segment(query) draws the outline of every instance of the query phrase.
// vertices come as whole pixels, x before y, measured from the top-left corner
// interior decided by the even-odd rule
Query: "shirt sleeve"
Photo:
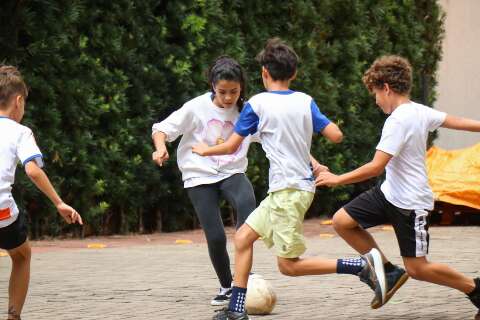
[[[168,142],[172,142],[185,132],[193,130],[195,125],[194,122],[194,114],[187,105],[182,106],[182,107],[171,114],[165,119],[159,123],[155,123],[152,127],[152,135],[157,132],[162,132],[166,134]]]
[[[397,156],[403,148],[406,139],[405,128],[401,125],[400,121],[394,118],[388,118],[386,121],[382,131],[382,135],[379,143],[375,149],[385,152],[393,156]]]
[[[427,107],[427,121],[428,129],[429,131],[433,131],[439,128],[444,122],[447,115],[445,112],[442,112],[429,107]]]
[[[249,103],[246,103],[240,114],[239,118],[235,126],[235,132],[241,136],[245,137],[251,134],[252,135],[256,133],[258,129],[259,119],[258,115],[254,111],[252,107]]]
[[[313,130],[316,134],[320,132],[331,122],[325,115],[321,113],[317,105],[313,99],[312,98],[311,105],[311,109],[313,126]]]
[[[21,135],[17,147],[17,157],[21,162],[24,167],[29,161],[35,161],[40,168],[44,166],[43,160],[43,156],[39,148],[36,143],[35,139],[31,130],[27,128]]]

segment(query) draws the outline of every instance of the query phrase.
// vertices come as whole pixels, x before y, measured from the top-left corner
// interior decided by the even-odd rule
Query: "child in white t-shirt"
[[[26,220],[25,213],[19,211],[11,193],[16,168],[18,161],[22,163],[28,176],[37,187],[50,199],[67,223],[82,223],[81,217],[74,209],[63,202],[54,189],[45,173],[41,168],[43,166],[42,155],[35,141],[32,131],[28,128],[20,124],[24,114],[25,103],[28,92],[20,73],[14,66],[0,66],[0,199],[0,248],[7,250],[12,260],[12,270],[9,285],[8,319],[19,319],[26,298],[29,282],[31,251],[27,238]]]
[[[153,154],[153,159],[160,167],[169,157],[165,141],[171,142],[182,136],[177,151],[177,160],[185,188],[206,236],[210,258],[220,283],[219,293],[211,301],[211,305],[222,305],[227,304],[231,294],[232,277],[229,258],[226,245],[227,241],[220,211],[220,197],[223,196],[236,211],[236,228],[240,227],[256,206],[256,202],[253,188],[245,173],[247,166],[247,152],[252,139],[246,139],[237,152],[231,155],[223,156],[202,157],[191,152],[191,148],[194,144],[204,141],[213,146],[228,139],[232,133],[245,99],[245,74],[238,62],[226,56],[220,56],[208,70],[208,81],[212,90],[189,101],[162,121],[153,125],[153,138],[156,150]]]
[[[480,131],[480,121],[455,117],[411,101],[409,96],[412,82],[412,70],[408,61],[398,56],[383,56],[375,61],[364,74],[363,81],[369,91],[375,95],[377,105],[389,116],[384,125],[381,138],[372,161],[350,172],[338,176],[328,172],[320,173],[316,181],[317,186],[334,186],[355,183],[380,175],[386,169],[386,179],[380,187],[373,188],[360,195],[334,214],[333,222],[335,229],[353,248],[362,253],[378,247],[373,238],[365,229],[381,224],[389,223],[393,225],[407,274],[403,269],[393,265],[384,257],[387,282],[387,299],[383,302],[373,299],[372,308],[380,308],[410,276],[416,279],[451,287],[466,293],[474,305],[480,308],[480,278],[472,279],[444,265],[427,261],[426,257],[429,243],[428,226],[428,212],[433,209],[434,198],[428,182],[425,161],[428,133],[440,127],[470,131]]]
[[[249,275],[252,264],[254,242],[261,238],[267,246],[275,248],[278,267],[281,273],[290,276],[317,275],[334,273],[355,275],[372,287],[379,299],[383,299],[385,291],[383,266],[380,253],[375,249],[361,257],[350,259],[325,259],[313,257],[301,257],[307,248],[303,234],[303,219],[313,199],[315,191],[314,175],[319,173],[312,172],[310,150],[313,133],[318,133],[334,143],[341,142],[343,135],[338,126],[321,113],[315,101],[307,94],[289,89],[290,83],[296,76],[298,58],[294,50],[277,38],[269,40],[257,58],[262,66],[262,79],[266,91],[252,97],[245,106],[235,127],[235,131],[225,143],[215,146],[200,144],[193,147],[192,151],[204,156],[234,153],[251,134],[260,134],[261,143],[269,162],[269,194],[248,218],[235,235],[235,281],[229,306],[216,314],[212,319],[221,320],[248,320],[249,317],[245,309],[245,300]]]

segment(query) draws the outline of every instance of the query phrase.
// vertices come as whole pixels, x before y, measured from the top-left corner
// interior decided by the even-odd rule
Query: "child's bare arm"
[[[235,153],[243,141],[245,137],[242,136],[234,132],[229,138],[228,140],[223,143],[210,147],[204,143],[198,144],[192,147],[192,152],[196,153],[202,156],[220,155],[231,154]]]
[[[327,139],[334,143],[340,143],[343,139],[343,133],[335,123],[331,122],[321,131],[321,134]]]
[[[164,162],[168,160],[169,158],[168,150],[167,150],[165,142],[167,137],[165,133],[160,131],[156,131],[152,136],[152,137],[156,150],[157,151],[153,152],[152,157],[153,161],[157,163],[157,165],[162,166]]]
[[[64,203],[55,190],[52,185],[50,181],[44,171],[39,167],[35,161],[30,161],[25,164],[25,169],[26,173],[31,180],[37,187],[40,190],[50,199],[55,206],[60,215],[64,218],[67,223],[76,223],[83,224],[82,218],[75,209]]]
[[[360,182],[379,175],[382,174],[386,166],[392,157],[393,156],[377,149],[373,159],[368,163],[354,170],[344,174],[340,175],[336,175],[329,172],[320,172],[316,178],[316,186],[333,186],[350,184]]]
[[[447,115],[441,127],[458,130],[471,131],[476,132],[480,132],[480,121],[475,120],[471,119],[465,118],[449,115]]]

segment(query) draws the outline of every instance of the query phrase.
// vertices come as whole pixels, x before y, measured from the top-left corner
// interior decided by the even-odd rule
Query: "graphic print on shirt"
[[[218,145],[226,141],[230,137],[234,130],[234,123],[230,121],[223,121],[216,119],[212,119],[207,122],[206,128],[204,132],[203,139],[206,144],[210,146]],[[242,143],[234,154],[229,155],[213,156],[207,157],[219,165],[224,165],[232,162],[236,160],[238,154],[242,148]]]

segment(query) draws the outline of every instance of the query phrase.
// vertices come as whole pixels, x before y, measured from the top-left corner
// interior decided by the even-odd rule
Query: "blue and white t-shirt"
[[[15,222],[18,216],[18,208],[12,196],[11,191],[14,181],[15,173],[18,162],[22,162],[23,165],[30,161],[35,160],[40,167],[43,167],[42,155],[35,141],[32,131],[28,128],[6,117],[0,117],[0,208],[0,228],[5,227]]]
[[[322,114],[312,97],[304,93],[289,90],[285,91],[271,91],[258,94],[252,97],[245,106],[235,127],[235,133],[245,137],[252,134],[259,133],[262,146],[270,163],[269,176],[269,192],[290,188],[312,192],[315,191],[314,179],[310,163],[310,153],[312,134],[321,132],[331,121]]]

